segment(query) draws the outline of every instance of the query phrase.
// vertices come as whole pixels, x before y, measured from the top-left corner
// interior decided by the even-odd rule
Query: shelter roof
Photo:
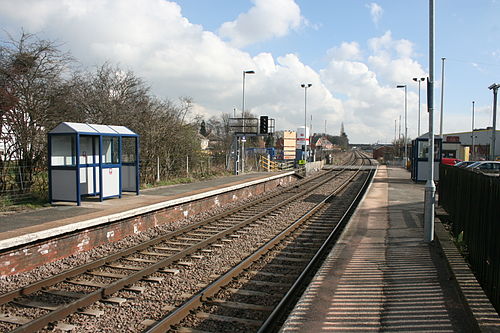
[[[76,133],[84,134],[107,135],[138,135],[132,131],[124,126],[107,125],[95,124],[79,123],[69,122],[62,122],[48,133],[53,134]]]

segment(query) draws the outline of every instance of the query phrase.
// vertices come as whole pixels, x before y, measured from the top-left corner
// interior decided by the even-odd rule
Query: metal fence
[[[17,204],[36,203],[46,203],[48,200],[48,175],[46,167],[36,168],[21,165],[16,161],[6,162],[0,160],[0,211]],[[226,162],[226,157],[223,155],[203,155],[197,156],[194,160],[187,157],[179,160],[170,161],[154,160],[141,160],[141,186],[148,184],[152,186],[178,178],[189,177],[197,179],[201,179],[223,173],[230,164]],[[251,169],[254,163],[250,158],[248,169]]]
[[[452,230],[454,235],[458,236],[463,233],[463,241],[466,246],[468,260],[476,274],[479,281],[497,311],[500,311],[500,198],[500,177],[488,176],[452,166],[441,165],[438,189],[440,205],[449,213],[452,220]]]
[[[37,201],[46,201],[48,197],[48,186],[47,173],[46,169],[40,169],[21,165],[15,161],[13,162],[5,162],[0,167],[0,208],[2,208],[15,204]]]

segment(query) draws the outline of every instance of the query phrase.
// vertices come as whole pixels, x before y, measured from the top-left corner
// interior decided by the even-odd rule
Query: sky
[[[22,30],[62,44],[61,48],[70,52],[84,68],[92,69],[107,61],[133,72],[149,84],[154,95],[172,100],[190,96],[194,102],[193,113],[208,118],[226,113],[241,115],[243,95],[243,71],[256,71],[245,76],[245,109],[256,116],[265,115],[275,119],[276,130],[295,130],[307,120],[313,131],[339,135],[342,122],[351,143],[388,143],[404,131],[405,117],[405,92],[396,85],[407,85],[407,107],[406,120],[409,139],[418,135],[419,95],[418,83],[411,79],[429,76],[429,1],[419,0],[190,0],[0,0],[0,40],[7,40],[7,33],[17,37]],[[443,109],[443,133],[470,131],[472,118],[472,101],[475,101],[475,129],[492,125],[493,94],[487,87],[500,81],[500,0],[436,0],[434,127],[439,133],[442,83],[444,82]],[[420,134],[427,132],[429,123],[426,100],[426,81],[421,85]],[[312,83],[306,93],[300,85]],[[445,75],[442,81],[443,56]]]

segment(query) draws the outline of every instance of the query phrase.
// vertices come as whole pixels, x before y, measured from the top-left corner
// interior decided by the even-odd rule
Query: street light
[[[397,88],[404,88],[405,92],[405,123],[404,142],[404,162],[403,166],[406,170],[407,158],[408,158],[407,151],[407,85],[397,85]]]
[[[244,173],[245,167],[244,163],[245,157],[245,114],[244,116],[245,108],[245,80],[246,74],[255,74],[255,71],[251,70],[247,70],[249,71],[243,71],[243,75],[242,94],[242,127],[243,137],[241,141],[241,147],[242,151],[241,156],[241,172]]]
[[[307,89],[311,87],[313,85],[310,83],[306,83],[308,84],[301,84],[301,87],[305,89],[304,92],[305,92],[304,107],[304,150],[303,148],[304,154],[303,159],[306,160],[307,144],[307,98]]]
[[[413,78],[414,81],[418,82],[418,120],[418,126],[417,137],[421,136],[420,135],[420,122],[421,98],[420,90],[421,86],[421,81],[423,81],[426,79],[422,77],[423,78]]]
[[[444,94],[445,74],[445,62],[446,58],[444,57],[441,58],[442,62],[442,66],[441,91],[441,95],[440,114],[440,136],[442,139],[443,135],[443,112]]]
[[[474,121],[475,105],[475,101],[472,101],[472,146],[472,153],[470,154],[471,160],[475,160],[474,157],[475,142],[474,133]]]
[[[488,87],[488,89],[493,90],[493,125],[491,143],[492,141],[490,152],[490,160],[495,160],[496,156],[495,152],[496,136],[496,123],[497,103],[497,95],[498,89],[500,86],[500,84],[496,84],[494,83]]]
[[[435,23],[435,4],[434,0],[429,0],[429,75],[427,86],[427,97],[428,119],[429,123],[428,131],[429,135],[428,142],[428,177],[424,189],[424,240],[427,243],[431,243],[434,239],[435,200],[435,191],[436,189],[434,181],[434,108],[434,73]]]

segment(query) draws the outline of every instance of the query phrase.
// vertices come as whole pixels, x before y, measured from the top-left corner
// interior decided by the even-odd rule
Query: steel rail
[[[345,188],[353,180],[360,170],[354,174],[332,193],[301,217],[275,237],[262,246],[255,252],[225,274],[195,295],[188,301],[161,320],[156,323],[144,332],[155,333],[164,332],[177,324],[205,301],[214,295],[222,288],[234,279],[238,275],[252,264],[299,227],[325,205],[325,203]]]
[[[332,244],[342,231],[358,204],[365,192],[374,174],[374,170],[371,170],[363,185],[353,201],[317,252],[294,283],[276,307],[257,332],[262,333],[269,332],[276,328],[277,323],[282,319],[287,310],[298,296],[307,279],[317,272],[317,266],[321,260],[328,252]]]
[[[52,322],[60,320],[75,312],[79,309],[90,305],[109,296],[127,286],[132,284],[153,273],[207,246],[273,212],[277,209],[284,206],[305,195],[309,189],[296,194],[283,201],[235,225],[181,251],[156,263],[151,265],[140,271],[135,272],[112,283],[105,287],[100,288],[84,296],[69,303],[62,305],[48,313],[36,319],[18,327],[10,332],[31,332],[42,329]],[[48,280],[60,282],[68,278],[78,274],[122,258],[133,253],[163,241],[166,236],[162,236],[159,242],[158,238],[138,245],[119,253],[97,261],[69,271],[72,275],[61,274]],[[321,186],[341,174],[337,172],[320,181],[315,187]],[[170,236],[184,233],[195,228],[194,225],[168,234]],[[41,282],[37,283],[37,287],[53,285]],[[234,213],[243,210],[240,206],[230,211]],[[259,203],[269,198],[264,198],[258,201]],[[231,214],[223,213],[224,217]],[[11,298],[14,292],[9,294]],[[97,262],[101,264],[97,266]],[[212,218],[209,220],[216,220]]]
[[[256,199],[251,202],[241,206],[228,210],[209,218],[208,219],[155,238],[119,252],[77,267],[60,273],[48,278],[0,295],[0,305],[7,303],[19,297],[28,295],[60,282],[88,271],[105,265],[109,263],[150,247],[174,237],[191,231],[225,217],[256,205],[262,202],[291,191],[296,187],[306,185],[325,175],[326,174],[320,174],[292,187],[286,189],[282,192],[269,194]]]

